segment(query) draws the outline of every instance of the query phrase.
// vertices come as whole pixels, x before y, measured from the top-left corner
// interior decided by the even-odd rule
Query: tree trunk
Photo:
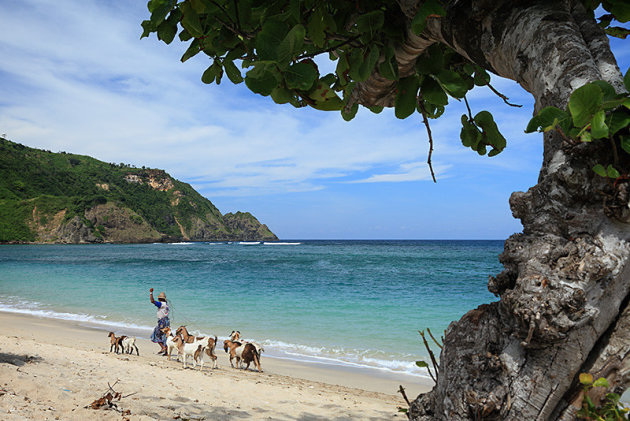
[[[555,131],[544,135],[544,156],[538,184],[525,193],[516,191],[509,200],[513,214],[523,222],[523,232],[510,237],[500,258],[506,269],[489,281],[488,289],[500,297],[500,301],[480,306],[449,326],[441,356],[438,382],[431,392],[420,396],[410,406],[409,417],[415,420],[449,420],[488,419],[533,420],[574,419],[582,399],[577,378],[582,371],[606,377],[616,392],[623,392],[630,382],[630,183],[613,184],[591,171],[595,164],[616,162],[622,173],[630,173],[630,160],[627,154],[614,155],[612,146],[601,141],[590,144],[569,145]],[[446,18],[430,20],[420,43],[411,36],[408,43],[416,45],[418,54],[432,42],[445,43],[474,62],[499,75],[516,81],[534,96],[537,110],[550,105],[565,108],[572,91],[588,82],[603,79],[620,91],[623,87],[621,76],[605,35],[577,1],[454,0],[448,3]],[[359,102],[387,104],[387,86],[379,90],[376,75],[359,87]],[[413,17],[416,2],[400,0],[407,17]]]

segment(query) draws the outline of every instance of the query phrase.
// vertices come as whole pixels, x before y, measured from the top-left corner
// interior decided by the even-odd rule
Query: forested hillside
[[[86,243],[95,242],[124,242],[246,240],[276,240],[276,236],[248,212],[222,215],[216,207],[187,184],[173,178],[163,170],[131,167],[125,164],[106,163],[90,157],[62,152],[56,153],[31,148],[0,138],[0,242]]]

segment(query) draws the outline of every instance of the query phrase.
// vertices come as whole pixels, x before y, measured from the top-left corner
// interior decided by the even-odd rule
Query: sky
[[[505,239],[523,228],[512,216],[507,199],[513,191],[525,191],[536,183],[542,159],[542,135],[523,133],[533,111],[532,97],[512,81],[494,77],[491,84],[523,108],[510,108],[486,88],[476,88],[469,97],[473,112],[491,110],[509,145],[498,157],[482,157],[461,145],[459,134],[464,105],[452,99],[444,116],[431,124],[435,145],[432,159],[438,182],[433,184],[427,164],[428,139],[419,114],[400,121],[390,109],[377,115],[363,108],[352,122],[345,122],[338,112],[324,112],[276,104],[270,99],[251,93],[244,84],[232,85],[225,77],[220,86],[203,84],[199,78],[211,61],[202,53],[182,64],[180,58],[187,46],[176,40],[169,46],[157,41],[155,34],[141,40],[141,22],[149,17],[145,1],[111,0],[0,0],[0,132],[11,140],[32,147],[88,155],[103,161],[164,169],[174,177],[190,184],[223,212],[249,211],[282,239]],[[624,74],[630,62],[630,48],[617,40],[611,44]]]

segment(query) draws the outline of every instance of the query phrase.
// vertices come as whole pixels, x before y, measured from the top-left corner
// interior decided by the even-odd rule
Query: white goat
[[[132,354],[133,352],[134,347],[138,356],[139,356],[139,352],[137,346],[135,345],[136,339],[135,337],[124,337],[122,340],[122,345],[124,354],[125,353]]]
[[[179,361],[179,355],[180,357],[179,349],[177,345],[174,340],[176,336],[175,335],[174,336],[170,327],[167,327],[162,329],[162,331],[167,337],[166,343],[168,360],[170,361],[172,352],[174,349],[177,353],[176,358],[177,361]]]
[[[185,343],[181,337],[175,335],[173,341],[177,346],[180,355],[182,355],[183,363],[183,368],[186,368],[186,363],[188,356],[193,357],[193,368],[195,368],[199,359],[200,370],[203,370],[203,366],[204,362],[203,357],[203,352],[207,345],[207,341],[196,341],[192,343]]]

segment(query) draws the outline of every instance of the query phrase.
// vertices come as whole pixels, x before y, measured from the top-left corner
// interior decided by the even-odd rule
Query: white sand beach
[[[217,347],[218,369],[211,369],[208,362],[203,369],[182,368],[182,364],[157,355],[158,346],[145,339],[137,339],[140,356],[110,353],[107,331],[86,326],[73,322],[0,312],[0,420],[103,420],[120,419],[137,420],[168,419],[211,420],[252,419],[279,420],[369,420],[406,419],[406,415],[398,413],[397,407],[406,406],[402,397],[397,391],[400,384],[405,388],[410,399],[431,387],[430,383],[416,377],[388,374],[377,375],[367,371],[289,361],[262,356],[262,372],[231,369],[227,355]],[[115,402],[119,411],[111,409],[89,409],[85,407],[108,392],[108,383],[125,397]],[[118,330],[115,334],[129,334]]]

